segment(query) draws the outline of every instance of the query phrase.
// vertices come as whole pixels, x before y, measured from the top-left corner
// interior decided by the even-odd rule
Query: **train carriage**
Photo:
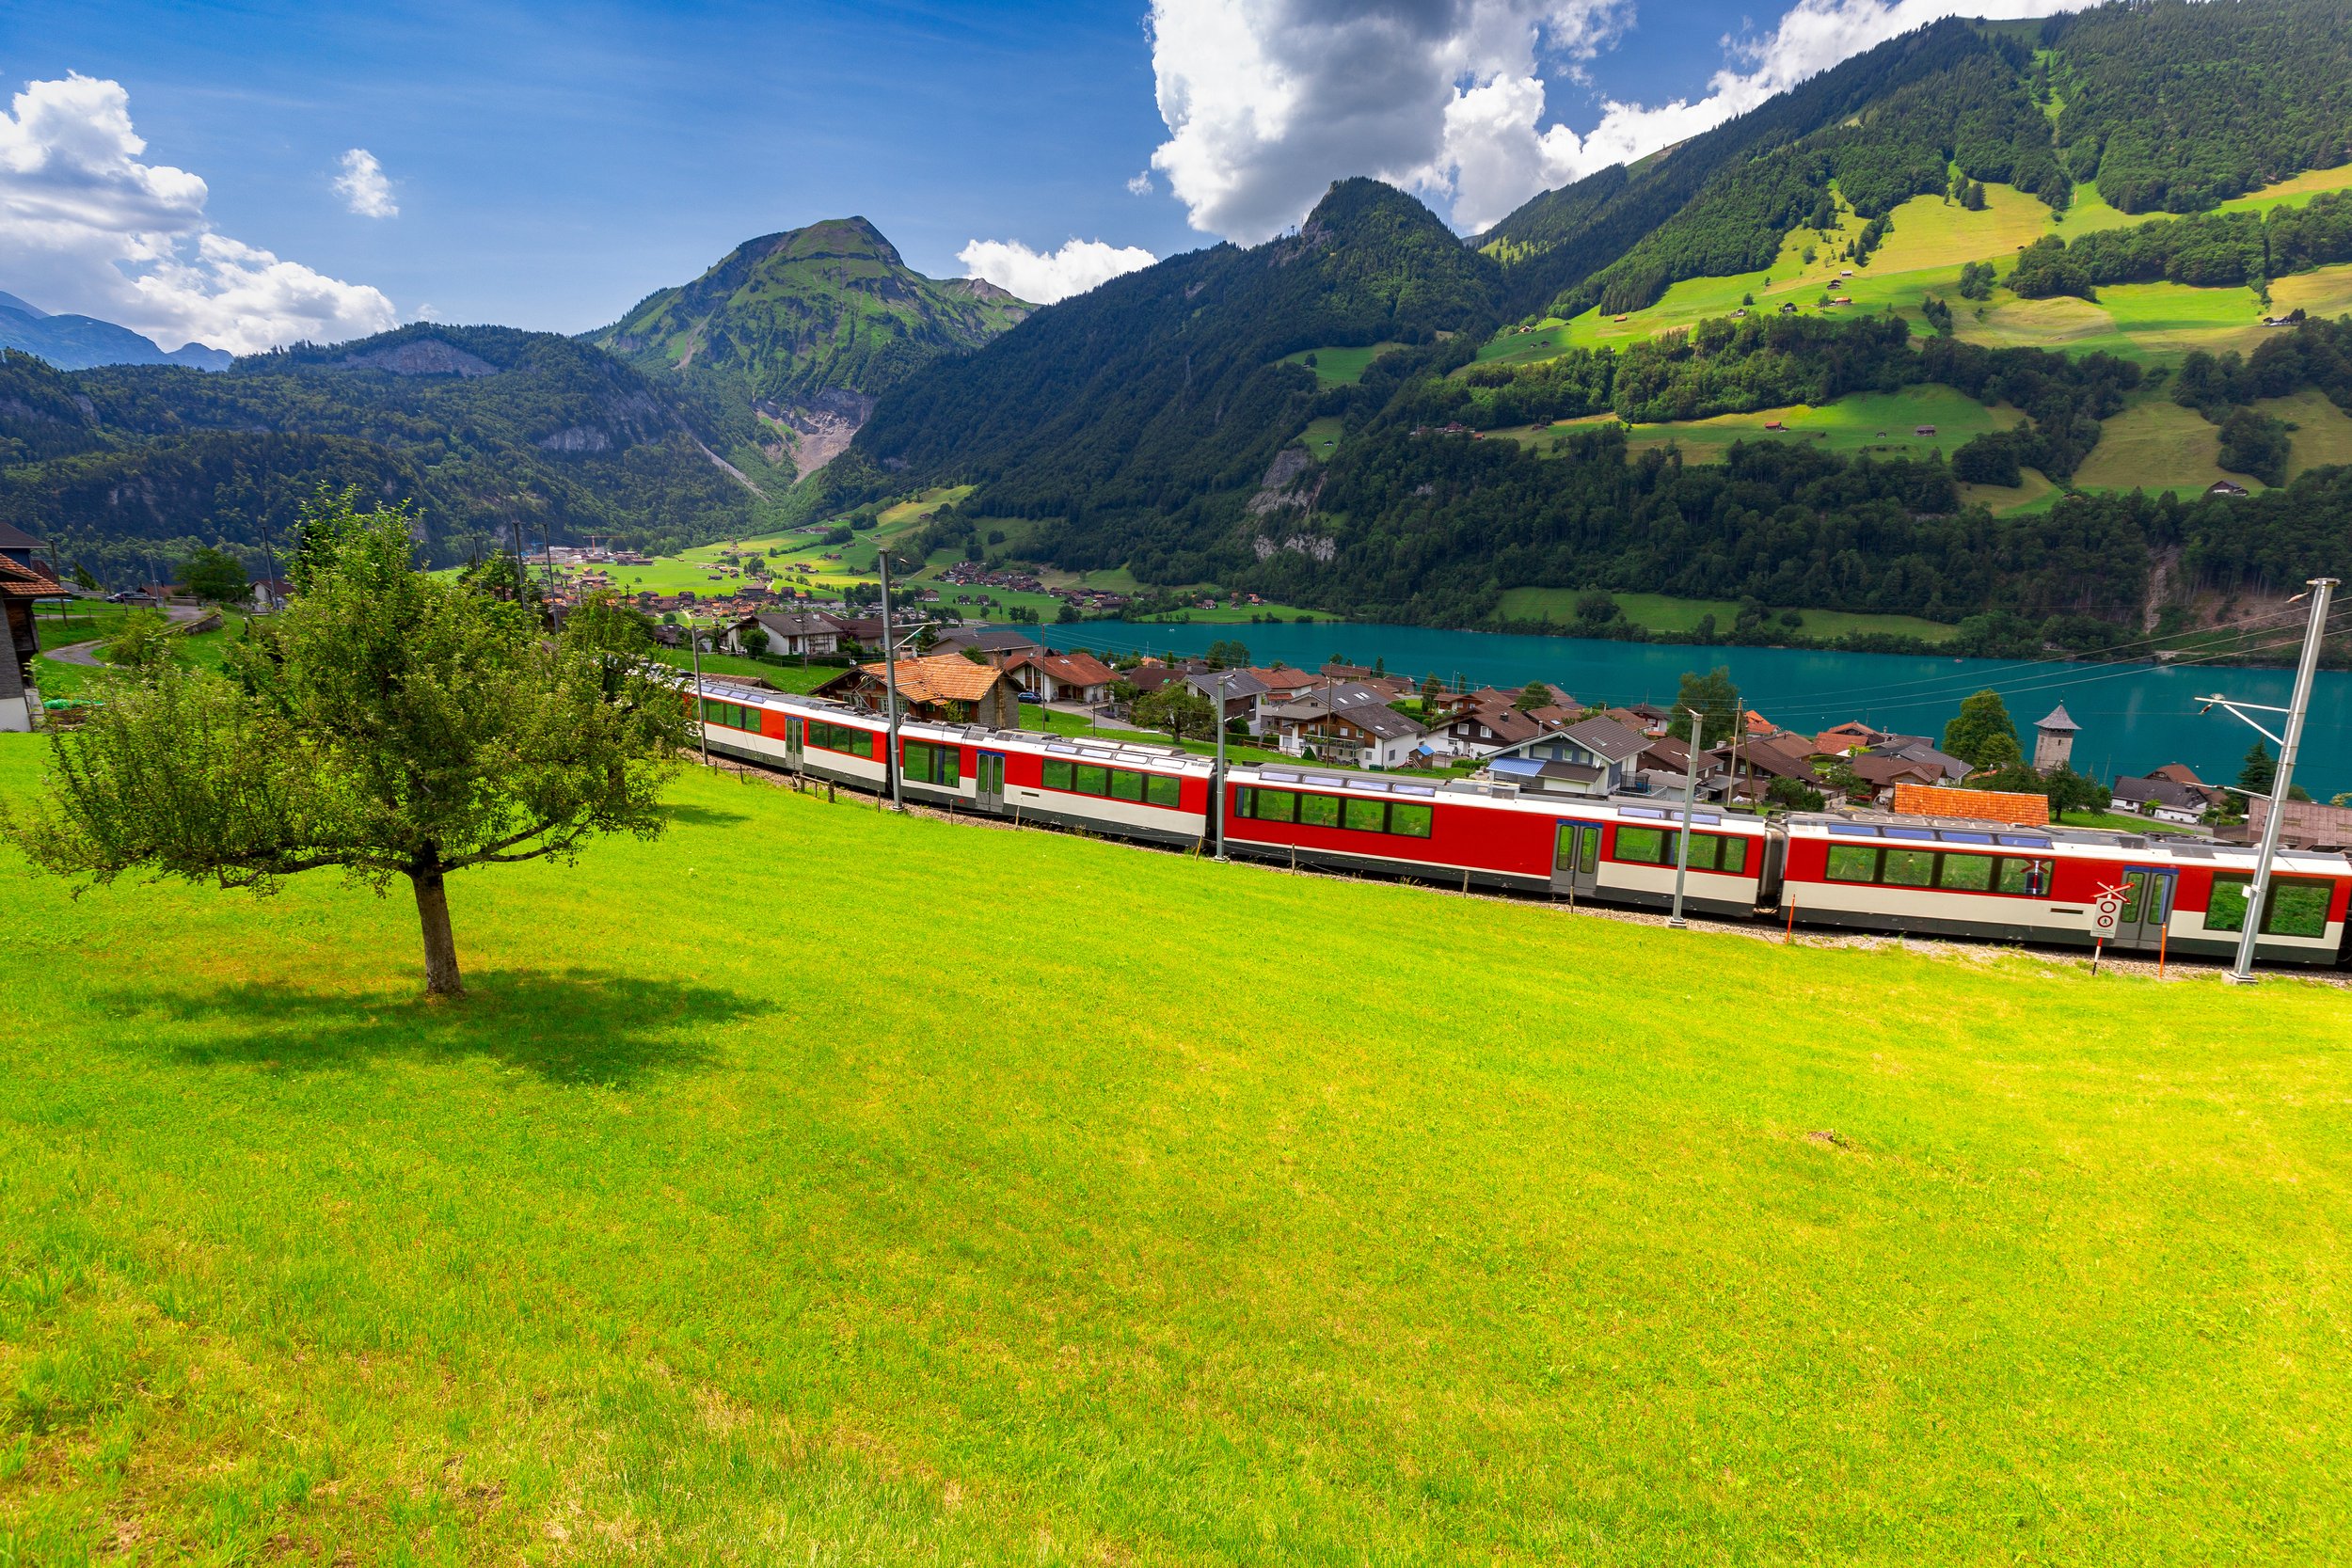
[[[1466,889],[1489,888],[1663,909],[1672,903],[1679,856],[1680,813],[1661,806],[1611,800],[1550,800],[1463,779],[1440,783],[1341,771],[1265,766],[1232,769],[1227,792],[1229,852],[1256,858],[1431,880]],[[1692,851],[1685,885],[1686,909],[1743,917],[1754,913],[1768,863],[1769,832],[1763,822],[1737,823],[1705,809],[1693,813]]]
[[[1804,816],[1786,823],[1785,867],[1779,895],[1794,923],[1959,936],[2007,942],[2089,946],[2100,938],[2092,921],[2102,898],[2113,891],[2122,908],[2108,944],[2122,950],[2227,957],[2235,953],[2256,855],[2253,849],[2094,832]],[[2266,961],[2331,965],[2343,953],[2347,895],[2352,895],[2352,865],[2343,855],[2287,852],[2279,856],[2256,951]]]

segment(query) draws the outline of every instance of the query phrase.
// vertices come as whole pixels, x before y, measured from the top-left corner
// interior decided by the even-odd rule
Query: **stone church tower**
[[[2033,768],[2039,772],[2046,774],[2069,765],[2074,737],[2080,727],[2069,717],[2062,704],[2036,724],[2036,741],[2033,757]]]

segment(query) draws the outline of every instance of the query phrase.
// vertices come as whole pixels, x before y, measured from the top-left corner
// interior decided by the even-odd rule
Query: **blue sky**
[[[1772,43],[1783,11],[1684,0],[1164,0],[1129,3],[442,5],[143,4],[17,0],[0,12],[0,91],[80,74],[120,88],[59,98],[52,120],[123,119],[146,145],[122,174],[93,155],[87,178],[170,235],[186,265],[125,295],[103,276],[76,294],[92,257],[136,275],[146,263],[70,233],[40,254],[0,239],[0,289],[158,330],[244,339],[358,331],[393,313],[576,331],[611,320],[650,289],[690,278],[743,238],[828,216],[865,214],[925,273],[958,276],[971,241],[1015,241],[1047,253],[1073,237],[1162,256],[1227,235],[1248,242],[1297,216],[1324,180],[1347,172],[1422,173],[1421,193],[1461,228],[1476,229],[1539,186],[1607,157],[1589,135],[1611,100],[1649,106],[1700,97],[1726,66],[1758,73],[1759,92],[1828,58],[1773,67],[1757,51],[1727,57],[1725,35]],[[1867,45],[1923,0],[1804,0]],[[344,154],[358,148],[380,165],[396,215],[363,216],[333,186]],[[1440,102],[1488,80],[1506,124],[1439,133]],[[185,170],[205,182],[198,197],[162,192],[152,168]],[[1193,108],[1172,124],[1154,99],[1156,82],[1174,82]],[[197,251],[207,233],[283,263]],[[1288,103],[1284,123],[1268,131],[1260,111],[1276,96]],[[132,220],[95,219],[111,235]]]

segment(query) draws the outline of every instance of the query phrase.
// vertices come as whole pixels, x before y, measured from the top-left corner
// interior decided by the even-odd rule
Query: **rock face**
[[[846,447],[871,411],[875,398],[940,356],[974,350],[1026,317],[1034,308],[983,279],[931,280],[907,268],[890,242],[863,218],[845,218],[761,237],[738,247],[696,281],[650,295],[613,325],[590,336],[593,342],[647,372],[681,375],[759,417],[803,477],[814,471]]]
[[[478,356],[438,338],[428,338],[410,341],[346,356],[342,362],[348,368],[383,370],[401,376],[453,374],[468,378],[495,375],[499,369]]]

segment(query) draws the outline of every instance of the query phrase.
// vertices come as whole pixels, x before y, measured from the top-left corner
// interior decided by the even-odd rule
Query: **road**
[[[53,649],[41,648],[41,654],[59,662],[87,668],[103,668],[102,662],[96,656],[96,650],[104,642],[103,639],[85,641]],[[186,622],[198,619],[206,611],[199,607],[173,605],[166,607],[167,617],[174,621]]]

